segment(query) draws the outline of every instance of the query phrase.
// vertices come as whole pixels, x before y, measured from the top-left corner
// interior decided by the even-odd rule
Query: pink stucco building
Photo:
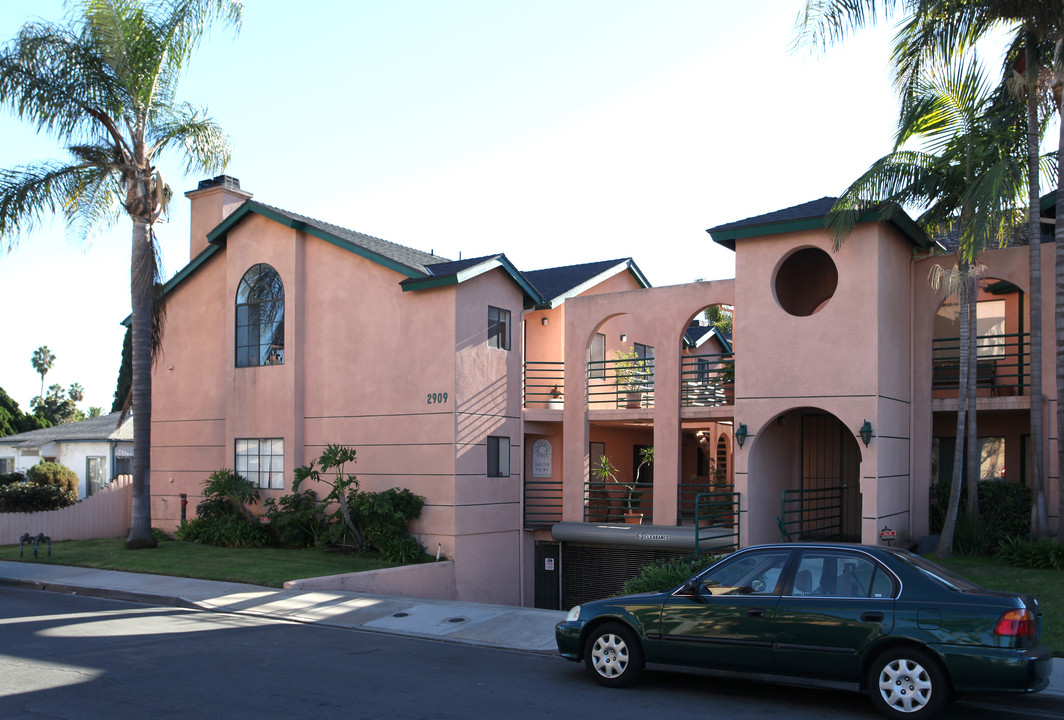
[[[453,558],[453,597],[462,600],[559,607],[602,593],[647,558],[693,550],[694,541],[746,544],[819,534],[875,543],[886,526],[904,543],[927,534],[929,484],[950,460],[955,406],[955,308],[926,282],[931,264],[953,262],[909,220],[862,223],[836,253],[822,224],[831,198],[713,228],[710,238],[736,252],[736,279],[652,288],[631,258],[523,272],[501,255],[452,261],[257,202],[231,178],[221,176],[186,194],[192,202],[191,262],[169,283],[165,339],[153,382],[152,524],[171,529],[179,522],[181,492],[195,505],[207,474],[231,466],[274,496],[291,490],[292,471],[335,441],[358,448],[357,473],[364,489],[407,487],[428,500],[413,530],[425,546]],[[1046,416],[1047,486],[1056,486],[1056,430],[1047,400],[1031,397],[1026,382],[1026,247],[987,252],[979,305],[980,427],[986,475],[1021,483],[1029,463],[1028,418],[1032,408]],[[1044,398],[1055,398],[1051,273],[1044,280]],[[702,528],[696,498],[710,489],[728,517]],[[735,307],[733,334],[700,323],[706,308]],[[1053,267],[1056,246],[1045,243],[1042,265]],[[613,470],[609,479],[595,472],[604,456]],[[1057,524],[1055,490],[1050,492],[1051,525]]]

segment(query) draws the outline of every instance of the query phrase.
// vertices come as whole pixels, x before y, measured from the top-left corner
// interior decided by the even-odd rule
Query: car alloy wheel
[[[925,652],[916,648],[899,648],[882,655],[873,663],[868,681],[868,688],[874,705],[887,717],[911,720],[925,720],[938,714],[946,704],[948,692],[946,679],[937,662]]]
[[[588,671],[597,682],[608,687],[625,687],[635,682],[641,673],[643,665],[642,650],[633,632],[620,624],[610,623],[599,627],[592,631],[588,639],[585,651],[585,663]]]

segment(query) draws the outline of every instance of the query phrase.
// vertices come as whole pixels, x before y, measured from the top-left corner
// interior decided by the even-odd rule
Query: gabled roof
[[[534,304],[541,302],[542,298],[537,290],[513,264],[502,253],[476,258],[438,263],[425,267],[426,276],[405,279],[400,284],[404,292],[409,291],[458,284],[495,269],[503,269],[522,290],[526,297]]]
[[[539,294],[504,255],[500,254],[467,260],[452,261],[446,258],[425,252],[249,199],[243,203],[209,233],[207,247],[165,284],[163,292],[167,293],[189,276],[212,255],[225,245],[230,231],[251,214],[260,215],[286,226],[319,238],[406,276],[406,280],[401,281],[402,290],[406,291],[459,283],[495,268],[502,268],[524,292],[530,303],[535,304],[541,301]],[[132,318],[128,317],[122,323],[128,326]]]
[[[627,271],[634,277],[641,287],[651,287],[649,282],[631,258],[624,258],[530,271],[523,274],[541,294],[542,300],[538,306],[539,309],[547,309],[559,306],[567,299],[575,296],[619,273]]]
[[[712,338],[716,338],[722,347],[722,352],[727,353],[733,352],[730,340],[730,335],[721,332],[719,328],[713,325],[704,325],[700,322],[696,320],[691,322],[684,335],[684,344],[689,347],[694,348],[699,347]]]
[[[825,228],[824,220],[838,198],[825,197],[819,199],[757,216],[721,225],[707,230],[715,242],[733,250],[737,239]],[[901,208],[895,205],[886,205],[861,214],[856,222],[887,222],[893,225],[914,244],[923,249],[930,249],[935,244]]]
[[[251,214],[257,214],[324,240],[410,277],[423,277],[428,274],[428,266],[448,261],[444,258],[404,246],[252,200],[247,200],[208,234],[208,244],[224,244],[230,230]]]
[[[133,441],[133,428],[132,415],[127,415],[123,423],[119,424],[120,413],[116,412],[107,415],[3,437],[0,437],[0,445],[12,445],[18,447],[38,447],[55,442],[86,442]]]

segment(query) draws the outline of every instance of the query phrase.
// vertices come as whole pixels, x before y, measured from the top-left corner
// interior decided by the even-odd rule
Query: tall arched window
[[[284,364],[284,286],[278,273],[268,264],[255,264],[245,274],[239,284],[236,301],[236,367]]]

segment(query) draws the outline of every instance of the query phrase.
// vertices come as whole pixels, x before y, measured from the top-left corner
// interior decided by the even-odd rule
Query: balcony
[[[681,407],[714,407],[734,404],[734,354],[728,353],[684,356],[681,359]]]
[[[524,366],[524,408],[546,408],[559,409],[563,408],[562,395],[564,387],[564,362],[527,361]]]
[[[984,397],[1006,397],[1027,395],[1029,391],[1029,336],[1025,334],[987,335],[977,337],[976,380],[978,395]],[[938,399],[957,397],[960,371],[960,339],[955,338],[935,338],[932,342],[932,396]]]

